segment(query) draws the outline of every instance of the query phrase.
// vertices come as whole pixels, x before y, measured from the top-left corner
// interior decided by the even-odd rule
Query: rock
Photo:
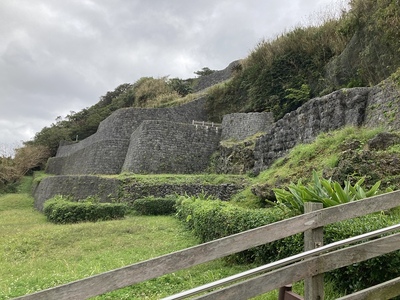
[[[251,188],[251,192],[256,196],[263,200],[267,199],[268,200],[274,202],[278,201],[277,200],[273,189],[276,186],[272,186],[268,184],[256,184],[258,185],[253,185]]]
[[[377,134],[375,137],[368,141],[367,145],[370,150],[377,150],[375,151],[383,150],[387,149],[389,147],[400,143],[400,137],[393,133],[384,132]]]

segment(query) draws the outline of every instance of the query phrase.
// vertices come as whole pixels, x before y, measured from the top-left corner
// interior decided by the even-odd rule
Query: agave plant
[[[369,190],[365,190],[362,186],[365,180],[365,177],[362,178],[352,186],[350,181],[345,181],[343,188],[338,182],[334,182],[330,179],[319,178],[316,172],[313,170],[313,182],[305,186],[300,180],[297,184],[291,183],[287,189],[274,189],[274,191],[278,205],[289,209],[295,214],[304,213],[304,202],[317,202],[322,203],[324,207],[329,207],[362,199],[376,195],[378,191],[381,182],[379,181],[374,184]]]

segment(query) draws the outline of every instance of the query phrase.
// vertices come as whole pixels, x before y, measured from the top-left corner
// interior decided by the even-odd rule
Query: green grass
[[[2,267],[0,271],[1,282],[0,287],[0,299],[29,293],[63,283],[78,279],[143,260],[190,246],[196,243],[193,237],[182,229],[177,220],[171,217],[143,217],[137,216],[118,221],[91,223],[83,223],[71,225],[55,225],[48,223],[42,214],[33,210],[32,199],[25,194],[10,194],[0,198],[1,239],[0,244],[0,259]]]
[[[195,245],[197,241],[176,218],[168,216],[147,217],[137,216],[130,216],[123,220],[92,223],[83,223],[68,225],[55,225],[46,221],[45,216],[33,209],[33,200],[27,193],[0,195],[0,294],[0,299],[8,299],[41,290],[158,256]],[[249,269],[247,265],[229,265],[222,259],[189,269],[171,274],[130,287],[121,289],[96,298],[100,299],[156,299]]]
[[[247,184],[247,177],[242,175],[222,174],[146,174],[146,175],[126,173],[123,173],[118,175],[103,175],[103,177],[110,178],[115,178],[121,180],[143,183],[144,184],[166,184],[164,183],[173,184],[215,184],[215,185],[227,183],[238,184]]]
[[[355,141],[359,141],[361,150],[364,147],[367,141],[383,131],[382,127],[374,129],[368,128],[347,127],[339,130],[320,134],[313,143],[307,144],[300,144],[291,149],[288,155],[276,160],[273,165],[253,178],[247,178],[249,185],[241,192],[235,195],[232,200],[240,206],[251,207],[262,207],[266,204],[251,192],[252,188],[257,185],[268,185],[272,187],[281,186],[286,186],[301,179],[304,184],[312,180],[312,174],[314,170],[321,176],[324,169],[331,169],[337,166],[340,153],[344,150],[344,146]],[[395,152],[399,152],[398,145],[391,147],[388,151]]]
[[[25,177],[18,189],[18,194],[0,195],[0,300],[16,297],[70,282],[186,248],[199,243],[190,232],[186,231],[182,223],[172,216],[143,216],[131,215],[123,220],[65,225],[56,225],[47,221],[44,215],[33,208],[33,198],[26,192],[30,190],[31,177]],[[237,265],[229,263],[225,260],[221,259],[170,274],[96,297],[94,299],[158,299],[250,269],[255,265]],[[254,298],[258,300],[277,299],[277,290]],[[302,294],[303,288],[302,282],[294,284],[294,291]]]
[[[380,128],[374,129],[351,127],[347,127],[337,131],[320,134],[312,144],[299,144],[291,150],[288,156],[288,160],[279,160],[270,168],[266,171],[260,174],[259,180],[266,180],[274,183],[278,178],[289,178],[293,181],[300,179],[311,179],[312,170],[317,170],[320,174],[326,167],[333,168],[337,162],[338,154],[341,153],[343,145],[356,140],[361,142],[361,148],[370,139],[378,133],[384,130]]]

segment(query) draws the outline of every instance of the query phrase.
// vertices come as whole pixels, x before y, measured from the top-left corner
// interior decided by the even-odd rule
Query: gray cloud
[[[0,145],[17,143],[22,140],[29,140],[40,129],[53,123],[57,116],[64,116],[71,111],[78,111],[96,103],[101,95],[125,82],[134,82],[144,76],[167,76],[184,78],[193,77],[193,72],[207,66],[213,69],[222,69],[234,60],[246,57],[259,41],[265,38],[269,39],[305,21],[311,13],[320,11],[327,5],[338,2],[330,0],[273,0],[269,1],[257,0],[196,0],[192,1],[176,0],[135,0],[68,0],[5,0],[0,2]]]

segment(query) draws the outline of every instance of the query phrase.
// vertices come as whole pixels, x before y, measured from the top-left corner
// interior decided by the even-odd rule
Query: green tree
[[[204,76],[212,74],[216,71],[215,70],[211,70],[211,69],[207,67],[204,67],[200,70],[193,73],[201,77],[202,76]]]

